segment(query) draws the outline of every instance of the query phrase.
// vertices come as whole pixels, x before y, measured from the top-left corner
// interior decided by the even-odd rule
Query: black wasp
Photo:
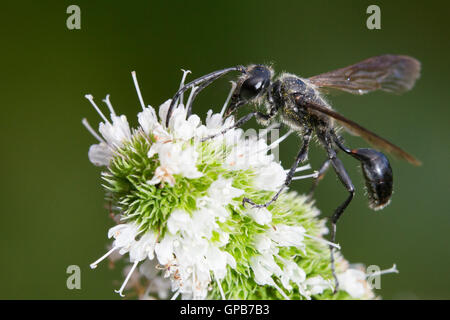
[[[242,72],[224,115],[229,116],[242,106],[248,104],[255,105],[255,110],[236,121],[232,128],[240,127],[254,116],[261,125],[267,125],[273,121],[277,121],[298,132],[303,139],[303,143],[282,187],[268,203],[258,204],[247,198],[243,198],[243,206],[247,203],[255,207],[266,207],[275,201],[286,187],[290,185],[297,166],[307,159],[309,144],[314,133],[317,137],[319,142],[327,152],[328,157],[318,171],[318,176],[313,185],[312,192],[331,164],[338,177],[349,193],[348,197],[336,208],[331,218],[332,227],[330,240],[335,243],[336,231],[336,223],[354,196],[354,187],[342,163],[337,154],[340,150],[358,160],[361,164],[369,199],[369,208],[376,210],[382,209],[390,203],[393,187],[393,174],[389,161],[383,153],[370,148],[351,149],[344,145],[343,140],[336,129],[339,125],[354,134],[360,136],[376,148],[385,151],[416,165],[421,165],[418,160],[395,145],[336,112],[321,96],[322,91],[327,88],[342,90],[354,94],[362,95],[372,91],[379,90],[395,93],[401,93],[411,89],[420,73],[420,63],[412,57],[397,55],[383,55],[370,58],[350,66],[308,78],[302,78],[292,74],[284,73],[275,78],[271,66],[261,65],[238,66],[216,71],[201,77],[183,86],[174,96],[168,112],[166,126],[180,96],[188,89],[196,88],[188,108],[188,117],[191,113],[192,103],[199,92],[226,73],[233,71]],[[339,286],[335,273],[333,249],[330,246],[332,270],[336,285],[335,292]]]

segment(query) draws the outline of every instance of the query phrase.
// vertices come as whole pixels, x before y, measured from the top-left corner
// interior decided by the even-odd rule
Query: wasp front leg
[[[242,66],[236,66],[234,67],[228,68],[221,70],[215,71],[211,73],[196,79],[185,85],[177,91],[173,97],[167,113],[165,126],[168,127],[171,116],[180,96],[186,91],[194,87],[198,87],[198,91],[197,94],[202,90],[221,77],[227,73],[234,71],[238,71],[245,74],[245,68]],[[192,105],[190,105],[188,111],[190,115]]]
[[[263,204],[257,204],[248,198],[243,198],[243,205],[245,208],[245,204],[248,203],[254,208],[262,208],[267,207],[271,204],[276,201],[284,189],[289,186],[292,181],[292,179],[299,164],[303,162],[307,159],[310,141],[311,141],[312,131],[311,129],[306,129],[303,136],[303,144],[296,158],[294,163],[291,168],[287,174],[285,181],[277,193],[273,196],[271,200]]]

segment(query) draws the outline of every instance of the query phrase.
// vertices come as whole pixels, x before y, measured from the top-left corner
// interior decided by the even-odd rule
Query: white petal
[[[155,252],[157,257],[160,264],[165,265],[169,263],[174,257],[173,252],[173,244],[174,238],[170,235],[167,234],[160,242],[155,245]]]
[[[113,154],[110,148],[106,143],[102,142],[101,143],[92,145],[89,149],[88,155],[90,162],[97,166],[108,166],[110,162],[113,157]]]
[[[345,272],[337,275],[341,290],[348,292],[353,298],[361,298],[364,294],[366,292],[365,283],[364,283],[366,276],[364,272],[360,270],[354,269],[347,269]]]
[[[146,134],[148,135],[153,132],[154,128],[159,125],[155,110],[150,106],[147,108],[145,108],[142,112],[138,113],[138,120],[140,125]]]
[[[200,118],[196,115],[191,115],[186,121],[185,116],[184,110],[181,114],[177,114],[175,115],[173,128],[171,127],[173,133],[175,138],[185,140],[189,140],[196,135],[196,130],[200,123]]]
[[[218,203],[217,204],[225,205],[230,203],[232,199],[236,198],[241,196],[244,192],[243,190],[232,187],[232,179],[225,179],[220,176],[217,180],[212,183],[208,191],[208,196]]]
[[[309,289],[311,295],[313,295],[322,294],[324,290],[332,288],[330,282],[327,281],[320,276],[316,276],[314,277],[308,278],[304,283]]]
[[[286,178],[286,174],[283,168],[279,163],[272,162],[267,166],[263,167],[259,169],[255,177],[254,181],[254,185],[258,188],[263,190],[274,191],[278,191],[280,187],[284,184]]]
[[[284,287],[289,290],[292,288],[290,284],[291,281],[295,283],[299,286],[304,282],[306,278],[306,274],[305,271],[292,261],[286,261],[283,268],[283,274],[282,274],[280,279]]]
[[[272,215],[270,211],[265,208],[248,208],[247,212],[255,221],[257,223],[261,225],[268,225],[271,223],[272,219]]]
[[[109,229],[108,234],[108,238],[114,237],[115,238],[120,235],[121,232],[122,234],[122,231],[127,229],[131,227],[127,224],[119,224]]]
[[[191,224],[191,219],[189,214],[183,210],[176,209],[171,213],[169,218],[167,222],[167,227],[169,232],[174,235],[181,229],[189,228]]]
[[[204,175],[202,173],[198,171],[196,161],[197,163],[198,154],[195,150],[194,147],[189,145],[181,152],[178,165],[179,167],[179,173],[185,177],[191,179],[199,178],[200,177]]]
[[[111,115],[113,123],[105,123],[101,122],[99,126],[99,131],[105,139],[109,145],[116,147],[121,147],[123,144],[123,142],[131,138],[131,131],[125,115],[117,116]]]
[[[255,236],[254,245],[255,243],[255,248],[261,253],[263,253],[271,249],[272,242],[271,239],[263,234],[257,234],[259,235]]]
[[[215,276],[219,279],[223,279],[224,278],[226,274],[227,256],[225,252],[223,252],[217,248],[212,246],[211,245],[208,249],[206,256],[206,259],[210,269],[214,272]]]
[[[166,123],[166,119],[168,111],[169,108],[172,100],[170,99],[166,101],[161,105],[160,106],[158,112],[162,125]]]
[[[227,252],[225,252],[225,253],[227,257],[227,262],[230,266],[231,268],[235,269],[236,267],[236,263],[235,259],[232,255]]]
[[[251,257],[250,261],[250,265],[254,273],[254,279],[257,284],[262,285],[271,285],[274,283],[272,277],[273,273],[269,270],[263,265],[261,256],[256,256],[258,257]]]
[[[219,114],[212,114],[212,110],[209,110],[207,114],[206,121],[206,125],[209,130],[215,130],[213,129],[219,130],[223,129],[222,126],[222,116]]]
[[[115,238],[114,245],[116,247],[121,248],[121,252],[122,254],[128,251],[131,246],[134,242],[140,228],[134,223],[127,223],[125,224],[120,224],[110,229],[108,233],[108,237],[111,238],[112,236]]]
[[[268,232],[268,234],[272,240],[276,242],[280,246],[291,246],[302,247],[305,245],[303,244],[305,229],[300,226],[289,226],[280,224],[275,226]]]
[[[141,261],[147,258],[152,259],[154,255],[153,252],[157,237],[156,233],[148,231],[136,242],[132,244],[134,245],[130,249],[130,259],[132,262],[137,261]]]

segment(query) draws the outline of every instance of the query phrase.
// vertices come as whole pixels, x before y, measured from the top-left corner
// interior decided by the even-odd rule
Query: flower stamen
[[[181,287],[171,298],[171,300],[176,300],[176,299],[181,292]]]
[[[272,284],[275,287],[279,293],[287,300],[291,300],[290,299],[285,293],[275,282],[274,280]]]
[[[223,118],[223,116],[231,98],[234,91],[237,85],[236,82],[232,81],[230,81],[231,85],[231,88],[224,104],[220,113],[221,118]]]
[[[91,264],[90,263],[90,268],[93,269],[95,269],[99,263],[109,256],[112,253],[117,249],[118,249],[118,247],[114,247],[111,249],[105,254],[97,260]]]
[[[399,273],[399,271],[396,266],[396,264],[394,264],[391,268],[387,269],[372,273],[368,274],[366,274],[366,277],[374,277],[386,274],[395,273]]]
[[[83,118],[82,121],[82,123],[89,132],[95,138],[100,142],[106,143],[95,131],[90,125],[86,118]]]
[[[278,139],[276,140],[267,147],[260,150],[257,152],[266,152],[275,148],[290,135],[294,132],[293,130],[289,130],[289,131]]]
[[[200,87],[196,86],[193,86],[195,87],[192,87],[190,94],[187,101],[186,106],[189,107],[191,105],[192,101],[195,91]],[[187,108],[186,109],[187,111]]]
[[[137,79],[136,72],[134,71],[132,71],[132,76],[133,80],[138,96],[142,109],[145,110],[145,106],[141,92],[139,86]]]
[[[94,101],[93,98],[94,97],[90,94],[86,94],[85,97],[87,99],[88,99],[97,112],[105,122],[106,123],[110,123],[103,113],[101,111]]]
[[[221,285],[220,281],[217,276],[215,272],[214,271],[214,276],[220,292],[222,299],[222,300],[226,300],[225,294]]]
[[[114,118],[115,116],[116,118],[116,114],[112,105],[110,101],[110,94],[107,94],[105,99],[101,100],[105,103],[106,103],[110,111]]]
[[[311,165],[309,164],[305,165],[304,165],[296,168],[295,173],[299,172],[300,171],[304,171],[310,169],[311,169]],[[285,170],[286,174],[287,173],[291,170]]]
[[[263,137],[264,136],[271,130],[275,128],[279,128],[280,126],[280,124],[275,122],[275,123],[270,124],[269,126],[264,129],[262,129],[259,133],[259,137]],[[287,171],[289,171],[288,169]]]
[[[184,86],[185,82],[185,81],[187,74],[191,73],[191,71],[190,70],[186,70],[182,69],[180,70],[184,73],[183,74],[180,84],[179,89],[180,89]],[[179,102],[182,104],[183,104],[184,97],[184,93],[185,92],[181,93]]]
[[[310,178],[317,178],[319,174],[316,170],[314,173],[306,175],[298,176],[292,178],[292,180],[300,180]]]
[[[340,245],[336,243],[334,243],[322,238],[314,236],[304,233],[303,235],[306,237],[310,238],[323,243],[330,246],[337,248],[339,250],[341,249]]]
[[[122,297],[124,297],[123,291],[131,276],[140,261],[138,260],[136,260],[133,265],[127,276],[120,289],[119,290],[115,290],[116,293],[120,293],[118,294]]]

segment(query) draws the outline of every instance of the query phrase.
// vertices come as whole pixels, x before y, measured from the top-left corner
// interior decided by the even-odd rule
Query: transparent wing
[[[346,118],[340,114],[332,110],[322,106],[310,103],[306,105],[298,103],[303,107],[305,107],[317,111],[330,117],[336,120],[342,126],[353,134],[361,137],[365,140],[371,144],[376,148],[383,150],[391,154],[407,161],[412,164],[418,166],[422,163],[413,156],[392,143],[370,131],[361,126],[355,122]]]
[[[360,95],[377,90],[381,90],[394,93],[401,93],[409,90],[413,87],[415,82],[420,75],[420,62],[412,57],[399,55],[382,55],[367,59],[355,64],[339,69],[309,78],[310,83],[320,88],[332,88]]]

